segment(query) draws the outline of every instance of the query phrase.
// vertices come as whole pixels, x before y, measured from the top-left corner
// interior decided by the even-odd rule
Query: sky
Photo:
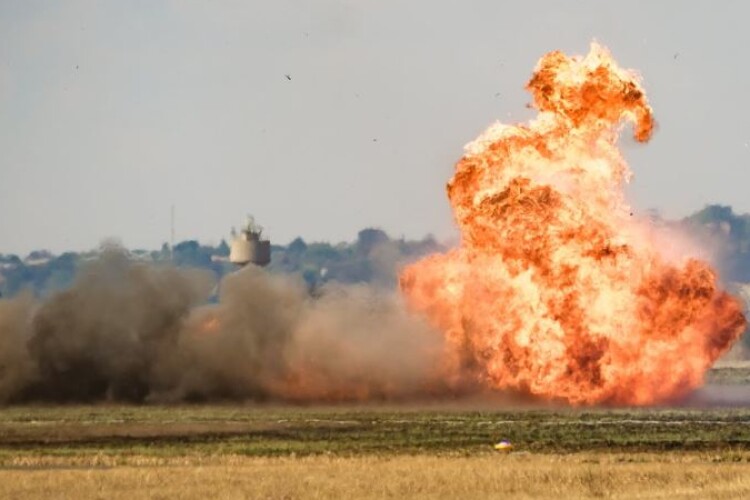
[[[552,50],[584,55],[593,39],[608,47],[622,66],[639,70],[660,129],[646,146],[625,138],[620,142],[635,174],[627,193],[636,210],[658,209],[668,217],[682,217],[710,203],[730,204],[738,212],[750,212],[750,112],[750,68],[745,62],[750,33],[746,28],[750,5],[744,2],[458,1],[411,0],[87,1],[0,0],[0,253],[25,253],[38,248],[56,252],[90,250],[112,236],[130,248],[156,249],[170,239],[170,207],[175,206],[175,239],[216,244],[252,213],[274,243],[285,244],[299,235],[308,241],[351,241],[363,227],[380,227],[395,237],[454,236],[454,227],[444,188],[465,145],[495,121],[520,122],[533,116],[524,87],[539,57]]]

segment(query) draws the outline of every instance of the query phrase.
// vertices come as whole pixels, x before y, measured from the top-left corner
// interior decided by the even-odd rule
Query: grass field
[[[303,407],[248,405],[127,406],[17,406],[0,409],[0,498],[529,498],[750,498],[750,401],[746,401],[750,366],[734,365],[711,371],[708,378],[715,385],[692,402],[701,408],[625,409],[572,409],[508,406],[508,402],[482,400],[416,405]],[[515,446],[513,453],[500,454],[491,447],[500,439],[509,439]],[[729,401],[734,408],[710,408],[717,401]]]
[[[0,410],[0,498],[131,498],[135,497],[184,498],[397,498],[406,497],[435,498],[539,497],[574,498],[614,497],[623,498],[740,498],[750,496],[750,409],[654,409],[648,410],[492,409],[492,405],[454,403],[418,407],[390,406],[288,407],[241,405],[183,406],[116,406],[12,407]],[[498,454],[491,445],[500,439],[510,439],[516,447],[511,454]]]
[[[750,493],[750,466],[745,462],[712,463],[708,456],[677,454],[600,455],[583,453],[567,455],[526,455],[457,457],[420,455],[332,457],[324,456],[263,458],[259,457],[213,457],[158,460],[131,457],[131,464],[115,466],[100,463],[96,466],[53,466],[49,463],[29,463],[26,469],[6,468],[0,471],[0,498],[111,498],[115,499],[146,498],[367,498],[463,498],[686,498],[705,499],[747,498]]]
[[[750,363],[746,361],[741,362],[726,363],[719,368],[710,369],[707,375],[707,382],[714,384],[746,384],[750,383]]]
[[[510,439],[518,452],[545,453],[597,452],[738,451],[750,450],[750,409],[556,410],[552,409],[510,410],[462,410],[458,407],[428,406],[419,408],[399,407],[327,407],[197,406],[109,406],[11,407],[0,412],[0,465],[25,456],[143,456],[166,457],[193,455],[296,456],[324,454],[337,456],[411,454],[478,456],[494,453],[490,445],[500,439]]]

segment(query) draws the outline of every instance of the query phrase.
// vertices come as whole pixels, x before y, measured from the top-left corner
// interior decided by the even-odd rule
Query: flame
[[[470,380],[495,389],[512,389],[574,404],[611,404],[648,405],[679,397],[700,385],[706,370],[740,335],[746,325],[739,300],[718,289],[716,273],[706,263],[677,252],[677,244],[633,216],[622,191],[632,174],[615,144],[624,123],[632,123],[635,140],[646,143],[654,131],[654,118],[636,73],[619,68],[605,47],[593,43],[587,57],[568,57],[559,51],[544,55],[527,85],[540,114],[527,125],[495,124],[468,147],[446,189],[461,235],[461,247],[443,255],[433,255],[402,270],[401,287],[412,307],[426,315],[444,334],[448,345],[447,371],[454,386]]]

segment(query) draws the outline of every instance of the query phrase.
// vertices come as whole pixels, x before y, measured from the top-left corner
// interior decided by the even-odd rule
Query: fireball
[[[654,129],[653,113],[637,73],[619,67],[605,48],[594,43],[586,57],[570,57],[556,51],[541,58],[527,86],[539,115],[528,124],[495,124],[467,147],[446,189],[461,236],[459,247],[443,255],[433,255],[402,270],[401,287],[411,307],[425,315],[446,336],[446,376],[454,385],[470,381],[497,390],[513,390],[573,404],[649,405],[680,397],[702,384],[704,373],[720,355],[727,351],[746,326],[740,302],[719,288],[716,271],[645,221],[635,216],[622,191],[632,175],[616,144],[625,124],[631,124],[635,141],[648,142]]]

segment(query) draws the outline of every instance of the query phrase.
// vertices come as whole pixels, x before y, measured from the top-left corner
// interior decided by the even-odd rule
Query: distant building
[[[253,216],[248,216],[247,222],[244,228],[237,234],[233,229],[232,239],[230,246],[229,262],[240,266],[244,266],[248,264],[252,264],[260,266],[265,266],[270,263],[271,257],[271,248],[270,241],[262,239],[262,227],[256,224]]]

